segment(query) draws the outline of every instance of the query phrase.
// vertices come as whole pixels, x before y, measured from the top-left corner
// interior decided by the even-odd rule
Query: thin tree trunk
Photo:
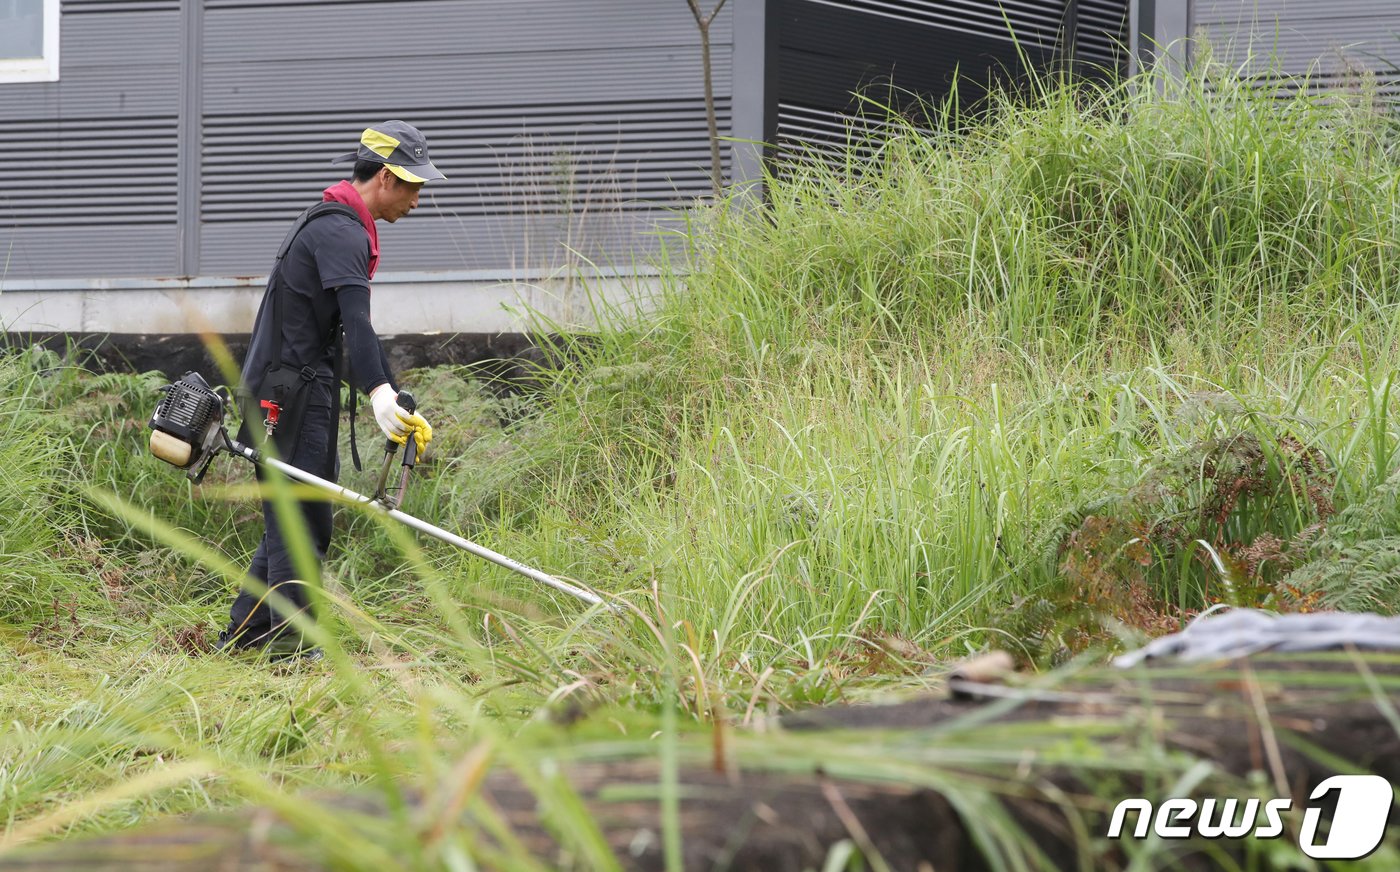
[[[728,0],[720,0],[712,11],[707,15],[702,14],[695,0],[687,0],[700,32],[702,53],[704,97],[711,157],[711,178],[714,197],[719,200],[723,193],[723,171],[714,96],[709,31],[710,26]]]

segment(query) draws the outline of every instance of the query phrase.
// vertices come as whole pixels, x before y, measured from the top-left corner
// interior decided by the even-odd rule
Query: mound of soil
[[[1065,742],[1083,741],[1085,724],[1093,724],[1093,740],[1105,748],[1140,747],[1146,733],[1167,750],[1214,763],[1220,772],[1239,776],[1263,772],[1271,785],[1284,785],[1300,803],[1314,784],[1339,771],[1369,770],[1400,784],[1400,731],[1393,720],[1400,697],[1400,656],[1345,653],[1261,657],[1210,667],[1156,666],[1128,672],[1102,669],[1055,673],[1005,684],[950,681],[951,694],[880,706],[821,708],[785,717],[781,727],[806,734],[859,737],[866,730],[918,740],[920,731],[969,729],[994,723],[1032,722],[1063,734]],[[834,847],[846,841],[897,870],[992,870],[955,807],[938,792],[876,778],[832,777],[822,771],[782,772],[750,762],[735,773],[693,764],[682,768],[680,810],[685,868],[780,871],[822,868]],[[235,815],[173,822],[121,834],[36,848],[0,860],[0,872],[70,869],[187,872],[198,870],[296,870],[331,868],[299,844],[293,826],[270,811],[256,809]],[[1044,854],[1046,868],[1079,868],[1090,850],[1093,869],[1121,869],[1127,861],[1118,844],[1102,839],[1111,802],[1085,802],[1074,817],[1065,806],[1096,791],[1083,773],[1057,766],[1011,766],[1022,786],[1002,796],[1003,805]],[[623,869],[664,869],[657,763],[649,758],[574,765],[564,772],[589,809]],[[481,784],[481,797],[548,868],[587,868],[542,824],[537,796],[508,771],[495,771]],[[1240,843],[1209,846],[1183,840],[1174,851],[1177,869],[1219,869],[1219,852],[1239,855]],[[342,796],[329,801],[351,814],[381,814],[377,799]],[[1121,798],[1151,789],[1140,773],[1125,772],[1115,787]],[[1088,846],[1075,828],[1087,822],[1094,837]]]

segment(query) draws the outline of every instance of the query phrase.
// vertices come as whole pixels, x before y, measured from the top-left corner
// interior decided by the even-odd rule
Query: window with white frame
[[[57,81],[59,77],[59,34],[60,0],[0,0],[0,82],[30,82]]]

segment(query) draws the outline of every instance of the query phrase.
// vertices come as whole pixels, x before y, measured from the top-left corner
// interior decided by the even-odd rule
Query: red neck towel
[[[342,181],[324,190],[322,199],[327,202],[338,202],[349,206],[355,210],[366,230],[369,239],[370,251],[368,266],[368,274],[370,278],[374,276],[379,258],[379,248],[376,225],[360,195],[349,181]]]

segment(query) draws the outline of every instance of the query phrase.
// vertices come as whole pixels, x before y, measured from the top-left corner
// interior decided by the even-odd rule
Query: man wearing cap
[[[376,421],[388,438],[401,444],[411,435],[421,452],[433,435],[424,417],[399,406],[397,386],[370,318],[370,284],[380,257],[375,221],[395,222],[416,208],[423,183],[445,178],[430,161],[425,136],[410,124],[394,120],[364,129],[357,151],[333,159],[333,164],[353,164],[352,178],[324,189],[323,204],[302,214],[289,233],[271,273],[242,370],[243,440],[260,438],[272,441],[284,461],[332,481],[338,472],[339,360],[342,352],[350,367],[346,380],[369,396]],[[219,637],[218,648],[228,651],[266,651],[274,656],[319,656],[319,651],[303,646],[299,633],[289,625],[287,609],[312,616],[306,588],[297,578],[274,507],[263,501],[265,530],[248,572],[259,584],[239,592],[230,610],[230,625]],[[332,507],[328,501],[306,501],[298,504],[319,562],[326,556],[332,533]],[[268,592],[276,594],[284,608],[273,607]]]

